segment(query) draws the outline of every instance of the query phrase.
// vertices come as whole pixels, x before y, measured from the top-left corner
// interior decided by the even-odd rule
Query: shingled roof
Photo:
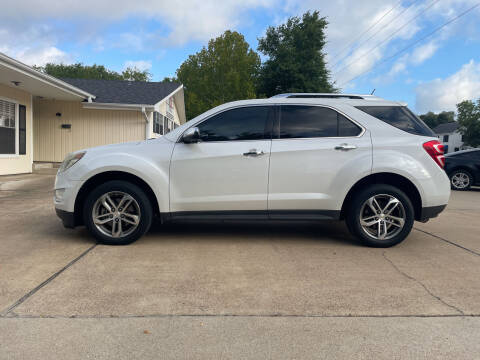
[[[61,80],[90,93],[96,96],[94,101],[98,103],[138,104],[153,105],[159,102],[181,86],[181,83],[169,82],[147,82],[135,81],[113,80],[81,79],[62,78]]]
[[[454,121],[455,122],[452,122],[441,124],[435,127],[433,130],[436,134],[439,134],[452,133],[456,131],[458,127],[458,122]]]

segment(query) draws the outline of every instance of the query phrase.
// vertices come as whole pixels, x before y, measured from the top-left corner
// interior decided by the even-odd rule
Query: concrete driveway
[[[476,359],[480,350],[480,191],[454,192],[447,210],[440,217],[425,224],[416,223],[414,231],[404,243],[391,249],[374,249],[360,246],[353,241],[342,223],[179,224],[155,227],[143,238],[130,246],[114,247],[96,245],[84,228],[65,230],[54,214],[51,198],[54,177],[49,175],[0,176],[0,359],[41,358],[181,358],[192,359],[237,358],[357,358],[361,359],[424,358]]]

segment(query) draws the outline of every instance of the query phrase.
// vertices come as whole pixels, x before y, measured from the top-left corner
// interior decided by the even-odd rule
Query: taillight
[[[433,140],[427,142],[422,145],[425,150],[440,167],[443,168],[445,163],[444,150],[444,145],[437,140]]]

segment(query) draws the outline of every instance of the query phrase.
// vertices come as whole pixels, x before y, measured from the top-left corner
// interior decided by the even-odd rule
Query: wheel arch
[[[96,187],[106,182],[114,180],[119,180],[133,183],[142,189],[151,201],[152,208],[154,215],[160,216],[160,212],[158,199],[150,185],[138,176],[124,171],[106,171],[94,175],[84,182],[75,199],[74,212],[75,226],[83,224],[83,207],[88,194],[92,190]]]
[[[368,186],[375,184],[386,184],[394,186],[403,191],[410,199],[414,208],[415,216],[414,215],[415,220],[421,220],[422,208],[422,199],[420,193],[414,183],[404,176],[398,174],[386,172],[377,173],[371,174],[359,180],[351,187],[344,200],[341,208],[340,219],[345,219],[345,214],[355,193]]]

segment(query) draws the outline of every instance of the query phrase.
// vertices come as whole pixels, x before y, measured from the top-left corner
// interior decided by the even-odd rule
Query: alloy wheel
[[[458,189],[464,189],[468,187],[470,183],[470,177],[465,173],[461,172],[457,172],[452,176],[451,181],[453,186]]]
[[[364,232],[369,236],[377,240],[388,240],[394,237],[401,232],[405,224],[406,218],[406,213],[403,205],[400,200],[393,196],[388,194],[379,194],[371,197],[362,204],[360,212],[360,224]]]
[[[92,217],[95,227],[102,233],[111,237],[118,238],[127,236],[133,232],[139,226],[141,214],[138,202],[130,195],[121,191],[113,191],[104,194],[98,198],[94,204],[92,211]]]

